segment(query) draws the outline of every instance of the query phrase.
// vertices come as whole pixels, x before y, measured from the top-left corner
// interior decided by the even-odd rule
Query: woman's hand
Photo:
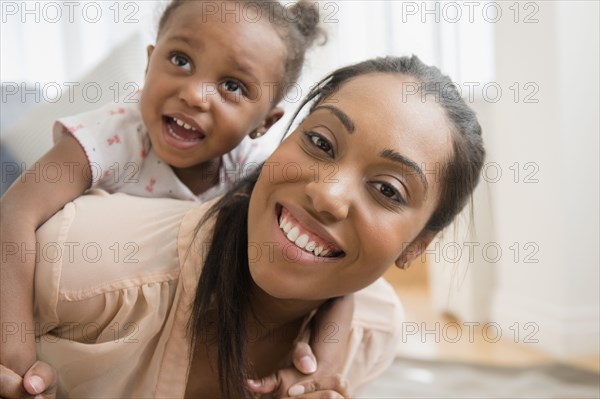
[[[294,351],[293,362],[296,368],[292,367],[282,369],[271,375],[260,380],[247,380],[247,386],[250,391],[258,394],[262,394],[264,398],[286,398],[290,397],[305,398],[349,398],[349,385],[346,379],[340,375],[330,372],[325,366],[318,370],[315,358],[309,345],[304,342],[298,342]],[[306,374],[312,374],[308,378]]]
[[[36,361],[23,377],[20,376],[10,369],[0,364],[0,398],[7,399],[26,399],[35,397],[42,399],[56,399],[56,393],[57,375],[55,369],[47,363],[40,361]]]

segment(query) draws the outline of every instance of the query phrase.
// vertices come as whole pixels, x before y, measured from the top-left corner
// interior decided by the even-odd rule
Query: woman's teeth
[[[181,127],[182,127],[188,130],[195,131],[196,131],[196,129],[190,125],[174,117],[172,118],[175,123]]]
[[[325,248],[324,244],[317,243],[317,240],[312,239],[306,234],[300,234],[300,229],[285,218],[281,216],[279,225],[282,231],[285,233],[286,237],[298,247],[308,252],[312,253],[316,256],[325,257],[331,253],[331,249]]]

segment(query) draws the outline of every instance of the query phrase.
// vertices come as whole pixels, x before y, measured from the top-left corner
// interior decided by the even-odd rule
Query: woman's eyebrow
[[[321,105],[315,108],[313,112],[319,109],[327,109],[337,117],[344,126],[348,132],[348,133],[352,134],[355,130],[355,126],[353,122],[349,116],[338,108],[330,105]]]
[[[428,190],[428,183],[424,173],[418,164],[395,151],[391,149],[384,149],[380,154],[381,157],[385,158],[394,162],[398,162],[407,167],[415,173],[418,176],[420,180],[424,190],[424,194],[426,194]]]

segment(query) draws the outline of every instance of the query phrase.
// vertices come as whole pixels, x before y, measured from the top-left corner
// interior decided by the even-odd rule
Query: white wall
[[[496,267],[496,288],[492,319],[504,325],[531,322],[540,328],[535,334],[539,348],[562,358],[598,353],[600,340],[599,207],[598,187],[599,183],[599,59],[598,2],[539,2],[538,23],[526,24],[505,20],[496,25],[497,79],[500,86],[506,88],[519,81],[521,85],[531,82],[539,87],[538,103],[524,103],[522,96],[517,103],[509,90],[493,108],[493,122],[486,135],[489,158],[502,166],[503,178],[491,186],[496,240],[505,248],[517,241],[521,249],[519,263],[510,258],[515,254],[508,251]],[[514,171],[508,168],[515,162],[522,164],[519,182],[514,182]],[[531,257],[539,263],[525,263],[523,256],[537,247],[540,251]],[[523,182],[526,173],[536,171],[537,184]],[[522,168],[526,162],[532,162],[530,169]],[[530,242],[529,251],[523,246]],[[523,89],[522,94],[532,93]]]
[[[434,307],[439,311],[452,313],[464,322],[494,323],[504,338],[539,349],[563,359],[594,355],[600,353],[599,160],[599,90],[599,3],[583,1],[520,2],[517,15],[514,2],[501,3],[503,16],[495,25],[496,78],[491,87],[501,88],[502,96],[496,96],[496,91],[476,92],[479,96],[473,104],[482,123],[487,151],[486,167],[474,197],[474,218],[469,219],[468,211],[456,228],[446,233],[430,251],[428,258]],[[471,241],[475,244],[472,260],[464,241]],[[458,247],[463,251],[459,256],[452,249]],[[488,244],[489,253],[481,251]],[[501,255],[494,252],[497,247],[502,251]]]

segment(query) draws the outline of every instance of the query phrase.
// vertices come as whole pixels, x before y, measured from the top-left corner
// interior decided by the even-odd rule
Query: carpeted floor
[[[560,364],[539,366],[523,369],[478,365],[463,363],[426,361],[400,358],[378,379],[372,383],[359,397],[364,398],[508,398],[600,398],[600,375]]]

